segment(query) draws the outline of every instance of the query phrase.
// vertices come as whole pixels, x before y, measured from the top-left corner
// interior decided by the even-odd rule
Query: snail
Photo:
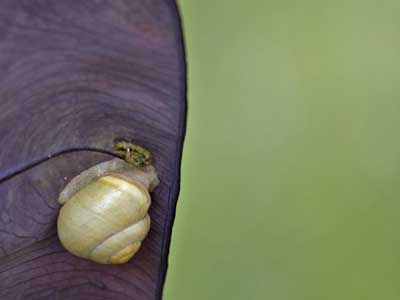
[[[159,181],[155,169],[151,164],[151,156],[149,152],[141,147],[123,141],[115,143],[114,150],[117,155],[122,157],[126,160],[117,158],[101,163],[86,170],[71,180],[65,187],[59,195],[58,202],[61,206],[57,222],[58,233],[61,244],[73,255],[103,264],[119,264],[126,263],[138,251],[150,228],[150,218],[148,211],[151,201],[150,192],[158,185]]]

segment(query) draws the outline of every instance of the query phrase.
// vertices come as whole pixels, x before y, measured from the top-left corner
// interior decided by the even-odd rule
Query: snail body
[[[59,238],[63,246],[74,255],[104,264],[119,264],[127,262],[139,249],[150,228],[150,219],[148,212],[151,202],[150,192],[158,183],[158,179],[153,167],[138,168],[119,159],[114,159],[90,168],[71,180],[61,193],[58,202],[63,205],[60,210],[57,225]]]

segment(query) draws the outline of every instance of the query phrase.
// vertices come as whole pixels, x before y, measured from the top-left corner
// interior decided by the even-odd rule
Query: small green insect
[[[124,139],[114,140],[114,145],[113,149],[116,154],[127,162],[132,164],[138,167],[143,167],[150,164],[152,160],[152,156],[150,152],[144,148]]]

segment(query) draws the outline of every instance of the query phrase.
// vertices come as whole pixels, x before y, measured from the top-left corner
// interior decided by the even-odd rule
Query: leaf
[[[160,299],[166,272],[170,239],[179,187],[180,163],[185,129],[186,107],[186,77],[183,42],[178,12],[174,1],[105,0],[67,1],[37,0],[5,0],[0,3],[0,139],[2,146],[0,154],[0,205],[0,299]],[[94,148],[111,152],[114,138],[129,138],[152,152],[161,183],[152,195],[150,214],[152,221],[151,230],[141,249],[130,262],[124,265],[101,265],[72,256],[60,245],[55,226],[59,208],[57,201],[58,194],[70,179],[92,165],[110,159],[110,155],[85,151],[68,151],[72,149]],[[46,156],[59,152],[63,154],[51,159]],[[42,162],[29,169],[24,167],[36,162]]]

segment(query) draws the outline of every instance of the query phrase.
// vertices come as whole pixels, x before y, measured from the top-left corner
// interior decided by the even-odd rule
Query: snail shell
[[[62,205],[57,222],[58,233],[61,243],[68,251],[77,256],[95,261],[104,264],[119,264],[127,262],[139,249],[150,228],[150,218],[148,214],[148,210],[151,203],[151,198],[149,193],[159,182],[153,166],[137,168],[119,159],[115,159],[90,168],[71,180],[61,193],[58,202]]]

